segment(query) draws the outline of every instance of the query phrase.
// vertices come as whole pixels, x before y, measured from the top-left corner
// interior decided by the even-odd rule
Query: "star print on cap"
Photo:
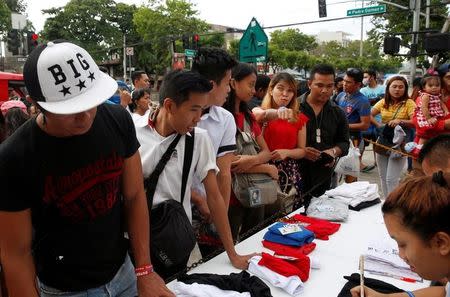
[[[60,40],[42,44],[31,53],[24,66],[24,81],[30,96],[34,100],[44,109],[52,113],[59,114],[73,114],[85,111],[100,105],[114,94],[118,87],[116,81],[105,73],[101,72],[95,62],[86,50],[74,44],[67,41]]]

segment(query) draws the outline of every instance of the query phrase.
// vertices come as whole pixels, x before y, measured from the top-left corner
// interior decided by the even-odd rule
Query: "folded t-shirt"
[[[296,246],[301,246],[310,243],[314,240],[314,233],[310,231],[305,228],[300,226],[300,231],[295,232],[283,235],[280,229],[285,228],[283,227],[288,227],[288,223],[277,222],[273,225],[269,227],[269,229],[264,236],[264,239],[269,241],[287,245]]]
[[[302,246],[298,247],[290,246],[268,241],[263,239],[262,243],[264,247],[269,249],[275,252],[275,254],[280,255],[294,257],[296,257],[300,255],[306,255],[310,253],[315,249],[316,245],[314,242],[306,244]]]
[[[308,256],[302,255],[295,260],[287,260],[275,257],[271,255],[266,253],[262,253],[261,259],[258,263],[259,265],[264,266],[275,272],[287,277],[297,275],[304,282],[308,280],[311,267],[311,263]]]
[[[334,234],[338,231],[340,227],[340,223],[335,223],[325,220],[306,216],[297,214],[289,218],[295,221],[305,223],[305,228],[313,232],[316,238],[324,240],[328,240],[330,235]]]
[[[249,272],[243,271],[239,273],[232,273],[228,275],[223,275],[204,273],[186,274],[178,277],[178,281],[188,284],[197,283],[202,284],[206,284],[214,286],[222,290],[231,290],[239,292],[249,292],[252,297],[272,297],[270,289],[262,280],[255,276],[250,276]]]

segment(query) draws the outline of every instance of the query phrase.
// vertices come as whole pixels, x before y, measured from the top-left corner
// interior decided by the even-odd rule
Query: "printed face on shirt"
[[[361,83],[357,82],[351,77],[347,75],[344,76],[343,87],[344,91],[349,94],[352,94],[358,91],[361,85]]]
[[[271,92],[271,93],[273,100],[278,107],[285,106],[287,106],[290,102],[293,99],[295,90],[292,87],[288,82],[282,80],[276,84]]]
[[[208,103],[211,105],[222,106],[225,102],[229,92],[230,92],[230,90],[231,70],[227,70],[225,75],[222,79],[217,85],[217,83],[213,81],[212,83],[213,87],[209,94],[210,101]]]
[[[249,102],[255,93],[255,87],[257,76],[253,73],[251,73],[251,74],[245,77],[241,80],[240,81],[232,80],[231,85],[234,89],[236,93],[236,96],[240,101]]]
[[[62,137],[66,137],[80,135],[87,133],[90,129],[92,125],[96,115],[97,107],[76,114],[66,115],[47,113],[45,114],[46,120],[45,126],[54,134]]]
[[[189,100],[185,101],[178,106],[172,101],[169,112],[170,116],[169,120],[172,127],[177,133],[181,134],[185,134],[193,130],[194,128],[200,120],[203,110],[207,104],[209,93],[189,93]]]
[[[310,97],[312,101],[322,104],[326,103],[332,95],[334,86],[334,75],[330,74],[323,74],[315,73],[313,79],[307,82],[310,89]]]
[[[391,83],[389,87],[389,93],[394,100],[402,97],[406,91],[405,84],[400,80],[396,80],[392,82]]]
[[[425,279],[434,280],[448,276],[449,254],[445,255],[442,254],[442,247],[438,242],[437,235],[443,232],[438,232],[429,242],[425,242],[415,232],[404,226],[400,216],[397,214],[385,214],[384,219],[387,229],[391,237],[397,242],[399,250],[399,255],[411,268],[411,270],[415,272]]]

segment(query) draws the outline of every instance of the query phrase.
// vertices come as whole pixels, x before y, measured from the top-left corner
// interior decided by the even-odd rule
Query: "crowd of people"
[[[221,48],[199,48],[189,71],[175,70],[166,74],[160,87],[158,105],[151,102],[151,81],[144,71],[135,72],[132,77],[134,88],[131,92],[101,70],[86,50],[66,41],[56,41],[41,45],[30,54],[24,67],[24,78],[29,97],[29,108],[21,100],[9,100],[0,107],[0,186],[3,191],[0,201],[0,262],[9,296],[174,296],[163,282],[219,247],[224,248],[232,265],[238,269],[247,270],[249,259],[256,254],[239,255],[233,245],[250,231],[274,215],[286,210],[279,192],[292,193],[293,209],[308,207],[311,197],[318,197],[338,183],[334,168],[340,157],[346,156],[351,144],[360,149],[361,156],[367,144],[373,143],[377,164],[360,164],[360,171],[369,171],[378,166],[382,191],[386,200],[382,207],[388,232],[399,244],[400,256],[425,278],[435,280],[450,277],[450,225],[448,217],[450,194],[450,137],[447,133],[450,129],[450,66],[445,64],[421,80],[420,89],[413,98],[408,95],[408,82],[401,76],[391,77],[385,87],[378,86],[375,71],[352,68],[339,78],[331,65],[321,64],[311,68],[307,92],[300,94],[297,82],[290,74],[281,72],[270,78],[258,74],[253,65],[238,62]],[[425,176],[408,178],[401,184],[408,151]],[[444,286],[395,296],[445,296]],[[383,296],[368,288],[364,288],[365,296]],[[416,140],[404,147],[415,130]],[[349,174],[344,181],[350,183],[358,180]],[[353,296],[359,296],[363,287],[352,290]]]

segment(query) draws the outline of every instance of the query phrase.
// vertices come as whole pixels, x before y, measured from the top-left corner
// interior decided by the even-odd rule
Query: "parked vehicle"
[[[23,75],[21,74],[12,73],[4,72],[0,72],[0,105],[5,101],[11,100],[11,97],[18,97],[17,99],[25,98],[27,93],[23,79]]]

